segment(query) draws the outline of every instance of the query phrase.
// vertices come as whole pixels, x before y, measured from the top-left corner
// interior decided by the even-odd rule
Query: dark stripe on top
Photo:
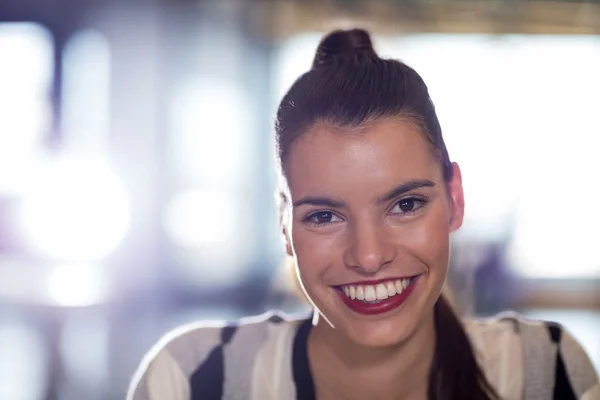
[[[561,339],[562,333],[562,329],[560,325],[556,323],[551,322],[547,322],[546,325],[549,331],[552,342],[559,344]]]
[[[224,345],[230,342],[238,328],[237,326],[227,326],[222,329],[221,334],[221,341],[223,345]]]
[[[573,389],[570,381],[567,376],[561,352],[558,349],[557,356],[555,378],[555,385],[553,397],[554,400],[576,400],[577,398]]]
[[[293,377],[298,400],[315,400],[315,396],[314,383],[311,375],[307,349],[308,335],[312,326],[312,322],[310,318],[300,324],[294,339],[292,359]]]
[[[221,400],[223,394],[224,376],[224,366],[223,347],[220,345],[213,349],[208,357],[194,372],[190,378],[190,384],[191,400]]]
[[[206,360],[194,371],[190,378],[191,400],[221,400],[223,395],[224,387],[224,361],[223,346],[230,342],[237,330],[237,326],[227,326],[221,329],[221,344],[213,349]]]
[[[558,323],[547,322],[546,325],[553,343],[557,344],[556,353],[557,351],[555,369],[555,383],[553,395],[553,400],[576,400],[577,398],[567,375],[560,347],[560,343],[562,335],[562,328]]]

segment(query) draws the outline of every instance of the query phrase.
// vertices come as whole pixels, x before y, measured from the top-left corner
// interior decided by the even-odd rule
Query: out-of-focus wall
[[[561,321],[583,344],[596,364],[600,366],[600,256],[597,252],[600,196],[598,152],[600,125],[594,115],[600,89],[600,6],[594,3],[435,2],[165,1],[153,0],[144,2],[3,0],[0,4],[0,355],[0,399],[121,399],[141,357],[162,334],[178,325],[198,319],[231,319],[276,307],[293,312],[307,309],[292,293],[289,275],[282,267],[284,261],[274,197],[276,181],[272,151],[272,119],[280,97],[297,76],[308,69],[320,35],[331,29],[358,25],[371,29],[381,54],[402,59],[423,74],[437,108],[451,155],[463,166],[468,218],[455,238],[450,281],[460,305],[467,314],[488,315],[509,307],[530,316]]]

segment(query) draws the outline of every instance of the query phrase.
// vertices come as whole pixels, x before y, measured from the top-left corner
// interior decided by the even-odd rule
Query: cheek
[[[328,235],[306,230],[303,226],[292,227],[292,238],[291,238],[293,250],[297,266],[303,279],[311,280],[322,276],[335,259],[334,235]]]
[[[449,257],[449,238],[450,232],[446,213],[443,206],[436,205],[436,207],[431,207],[428,214],[423,218],[419,222],[416,226],[410,227],[410,233],[406,235],[407,240],[413,254],[423,262],[431,272],[436,273],[440,272],[444,276],[448,265]]]
[[[426,245],[428,250],[429,257],[428,264],[439,281],[443,282],[447,272],[449,259],[450,233],[446,212],[441,212],[430,222],[428,238]]]

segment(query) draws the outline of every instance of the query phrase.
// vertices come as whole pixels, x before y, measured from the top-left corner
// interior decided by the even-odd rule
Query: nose
[[[344,260],[346,266],[367,274],[374,274],[386,265],[392,262],[395,256],[395,250],[389,234],[380,224],[370,223],[358,226],[354,226],[350,233],[349,244],[345,253]]]

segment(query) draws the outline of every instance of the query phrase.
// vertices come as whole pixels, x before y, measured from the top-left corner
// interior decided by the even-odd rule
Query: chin
[[[352,342],[360,346],[376,348],[381,347],[392,347],[404,342],[411,337],[415,330],[415,324],[413,320],[408,321],[405,319],[390,318],[390,319],[377,322],[346,322],[347,326],[340,326],[341,329],[346,329],[346,334]]]
[[[421,301],[411,301],[406,303],[399,308],[388,313],[384,313],[374,316],[366,316],[360,315],[348,310],[342,312],[339,328],[345,330],[348,337],[357,344],[368,347],[384,347],[395,346],[407,341],[418,331],[426,316],[427,312],[426,302]]]

